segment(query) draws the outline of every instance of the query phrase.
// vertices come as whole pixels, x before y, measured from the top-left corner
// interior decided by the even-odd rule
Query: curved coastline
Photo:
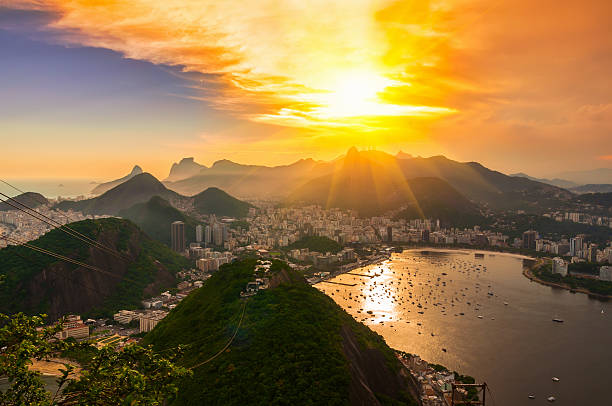
[[[608,300],[612,299],[612,295],[604,295],[591,292],[587,289],[583,288],[573,288],[565,284],[561,283],[546,281],[539,278],[532,273],[532,270],[543,262],[541,259],[532,266],[524,269],[522,273],[526,277],[532,281],[536,282],[540,284],[553,287],[567,290],[571,292],[574,292],[586,294],[590,297],[601,300]]]

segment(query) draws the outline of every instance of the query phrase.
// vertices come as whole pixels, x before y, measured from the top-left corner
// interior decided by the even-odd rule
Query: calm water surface
[[[537,284],[524,277],[521,271],[533,261],[508,254],[484,253],[484,257],[476,257],[474,251],[444,251],[419,249],[396,254],[386,263],[355,270],[331,280],[355,286],[321,283],[316,286],[329,295],[348,312],[383,336],[391,347],[419,355],[429,362],[439,363],[489,384],[493,396],[486,401],[493,405],[527,405],[548,404],[547,396],[556,396],[556,405],[612,405],[609,386],[612,362],[612,303],[595,300],[584,294],[573,294],[568,291]],[[564,323],[553,323],[554,316],[563,319]],[[535,400],[527,399],[528,394],[537,395]],[[551,377],[558,377],[561,381],[553,382]]]

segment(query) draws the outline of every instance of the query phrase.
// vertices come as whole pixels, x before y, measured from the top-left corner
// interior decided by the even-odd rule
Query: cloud
[[[122,53],[125,57],[181,67],[185,70],[213,76],[217,92],[198,96],[216,108],[228,110],[250,119],[283,125],[338,126],[351,125],[344,118],[348,115],[362,115],[365,107],[376,110],[370,114],[377,116],[420,116],[451,113],[451,109],[433,104],[410,104],[403,100],[390,101],[380,98],[375,94],[405,83],[401,81],[403,66],[393,66],[383,63],[390,45],[385,25],[374,17],[380,8],[393,3],[358,0],[332,2],[320,0],[306,2],[271,0],[258,1],[256,8],[251,1],[243,0],[230,2],[138,0],[130,2],[111,0],[88,1],[82,0],[51,0],[46,2],[8,1],[14,8],[51,12],[57,17],[42,28],[49,40],[73,46],[87,46],[107,48]],[[338,83],[345,74],[362,77],[368,82],[387,81],[377,89],[367,102],[363,101],[352,112],[345,104],[356,104],[355,100],[340,100],[342,111],[338,108]],[[430,32],[416,33],[412,36],[430,37]],[[353,87],[364,86],[363,82],[348,83]]]
[[[611,1],[545,0],[420,0],[382,1],[364,0],[312,1],[274,0],[220,2],[211,0],[136,0],[128,2],[113,0],[68,0],[22,1],[1,0],[0,6],[22,10],[32,10],[50,17],[40,21],[39,37],[69,46],[91,46],[111,49],[131,58],[182,68],[191,93],[187,96],[252,122],[307,130],[319,140],[335,136],[353,141],[350,131],[364,134],[378,144],[396,146],[426,138],[430,146],[451,150],[457,158],[496,159],[505,167],[518,169],[526,159],[537,161],[540,169],[551,164],[551,158],[537,159],[543,149],[556,153],[558,163],[574,163],[600,155],[597,150],[612,149],[610,133],[612,94],[612,37],[609,33]],[[576,139],[584,141],[576,148]]]

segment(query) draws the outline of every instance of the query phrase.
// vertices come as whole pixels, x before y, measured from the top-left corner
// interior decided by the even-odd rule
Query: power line
[[[201,342],[203,342],[223,332],[226,328],[223,329],[218,331],[214,333],[200,338],[189,343],[184,345],[180,344],[178,346],[172,347],[167,348],[156,352],[157,353],[162,353],[167,351],[176,350],[180,346],[184,348],[189,348]],[[230,319],[230,323],[231,321],[233,319]]]
[[[68,257],[62,255],[46,249],[36,246],[30,244],[26,242],[22,242],[16,239],[6,236],[0,236],[0,238],[4,239],[8,241],[31,249],[48,255],[62,260],[68,262],[96,271],[104,272],[116,277],[120,277],[109,272],[103,270],[96,267]]]
[[[233,342],[242,323],[244,316],[248,299],[244,301],[242,314],[239,322],[235,330],[233,335],[225,346],[218,352],[214,355],[208,359],[189,368],[190,369],[192,370],[199,367],[212,361],[222,354],[232,343]]]
[[[63,225],[55,220],[31,208],[23,203],[16,200],[0,192],[0,195],[6,197],[9,201],[0,199],[3,202],[18,210],[27,214],[39,220],[56,229],[58,229],[94,247],[105,251],[110,254],[122,259],[129,259],[122,256],[122,254],[88,237],[66,225]],[[27,210],[17,206],[17,205],[25,207]]]
[[[0,238],[5,240],[25,247],[31,249],[67,262],[72,263],[77,265],[88,269],[106,274],[113,277],[133,283],[138,285],[138,282],[129,279],[112,273],[91,265],[82,262],[62,255],[49,250],[44,249],[40,247],[32,245],[26,242],[22,242],[16,239],[6,236],[0,236]]]

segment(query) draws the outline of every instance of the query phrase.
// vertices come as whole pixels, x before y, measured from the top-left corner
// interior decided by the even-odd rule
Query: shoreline
[[[522,273],[526,277],[532,281],[543,285],[557,288],[567,290],[573,293],[580,293],[585,294],[592,298],[606,301],[612,299],[612,295],[604,295],[591,292],[587,289],[578,287],[579,288],[573,288],[568,285],[561,283],[546,281],[539,278],[532,273],[534,267],[541,264],[541,261],[538,261],[538,263],[531,267],[524,269]]]
[[[469,255],[471,253],[484,253],[494,255],[498,254],[510,256],[519,259],[524,259],[534,261],[538,261],[538,258],[531,257],[521,254],[510,252],[468,248],[452,247],[441,247],[430,246],[426,247],[402,247],[402,252],[419,251],[427,251],[446,252],[450,251],[455,252],[462,252]],[[361,264],[349,264],[350,266],[345,269],[340,269],[330,273],[330,275],[316,283],[320,283],[334,278],[352,271],[373,265],[377,265],[392,259],[394,252],[387,255],[383,255]]]

